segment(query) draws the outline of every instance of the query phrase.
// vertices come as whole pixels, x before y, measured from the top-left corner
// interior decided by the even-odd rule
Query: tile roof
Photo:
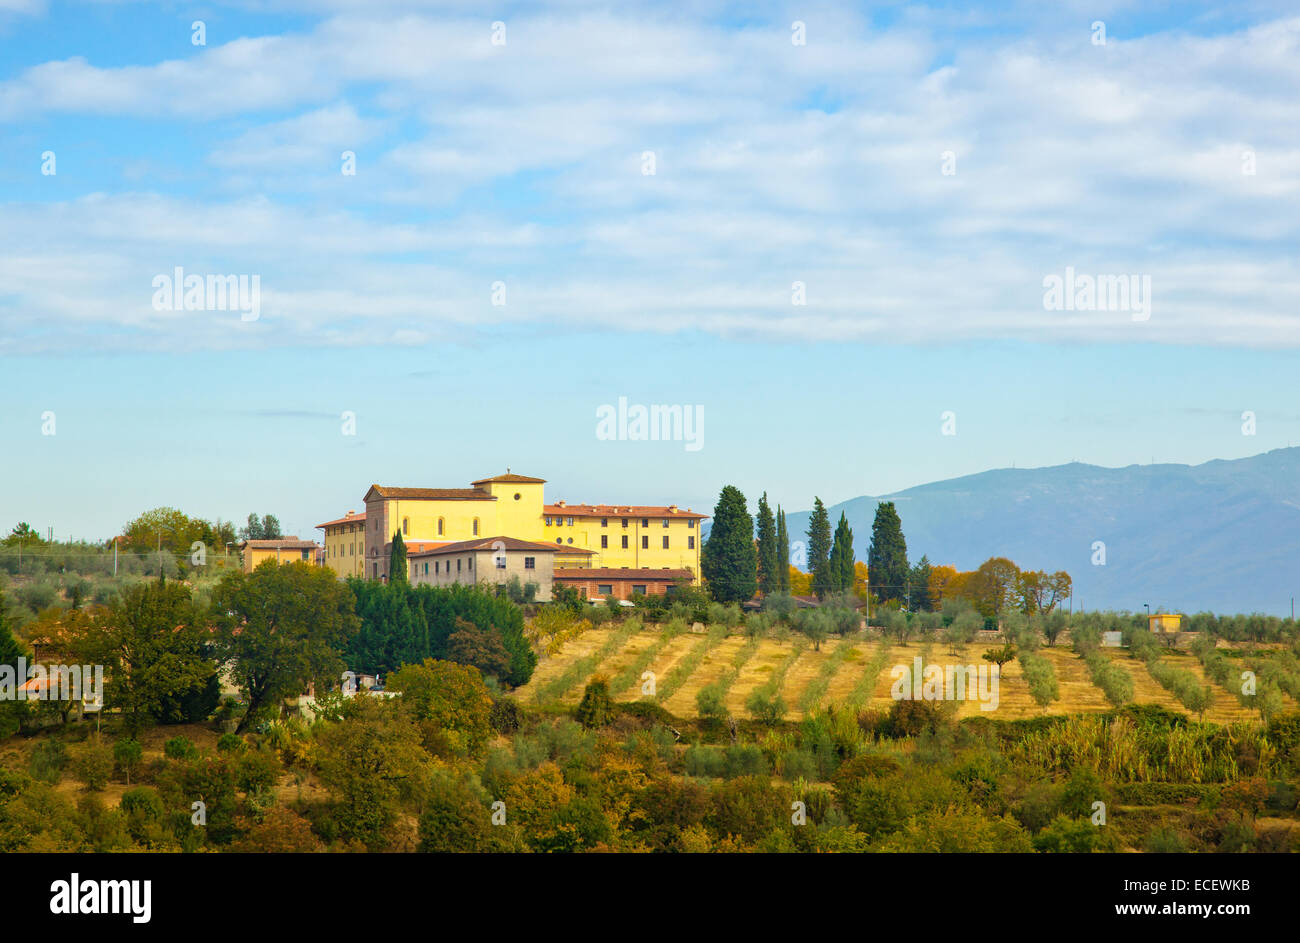
[[[385,486],[374,484],[367,493],[365,499],[369,500],[372,494],[384,499],[421,499],[444,500],[471,500],[496,501],[496,497],[476,488],[454,488],[450,489],[432,488],[408,488]]]
[[[511,483],[544,484],[547,480],[522,475],[506,473],[506,474],[480,479],[470,483],[476,485],[488,483]]]
[[[479,538],[439,545],[432,549],[422,551],[416,554],[408,553],[408,557],[419,555],[431,555],[471,551],[491,551],[499,549],[498,542],[502,544],[506,550],[524,550],[556,552],[560,549],[557,545],[530,541],[512,537],[498,536],[497,537]],[[575,548],[567,548],[574,552],[583,552],[590,556],[593,551],[579,551]]]
[[[363,512],[361,513],[351,513],[341,518],[325,522],[315,526],[319,529],[335,525],[347,523],[359,523],[365,521],[367,515]]]
[[[263,549],[315,549],[319,546],[313,541],[299,539],[295,534],[277,539],[256,539],[246,540],[239,544],[240,548]]]
[[[551,515],[582,517],[643,517],[693,519],[706,519],[708,515],[672,506],[606,505],[569,504],[559,503],[544,505],[543,513]]]

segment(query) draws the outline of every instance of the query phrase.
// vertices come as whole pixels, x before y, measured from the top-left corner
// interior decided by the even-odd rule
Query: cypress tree
[[[729,485],[723,488],[714,511],[710,534],[701,551],[701,569],[713,598],[720,602],[744,602],[752,598],[757,590],[757,553],[754,541],[754,522],[747,509],[745,497],[736,487]]]
[[[932,568],[927,556],[923,555],[920,561],[910,571],[910,608],[914,611],[933,611],[934,605],[930,590],[930,583]]]
[[[758,581],[759,590],[766,595],[777,591],[779,585],[777,535],[776,524],[764,491],[758,505],[757,529]]]
[[[835,532],[834,540],[830,556],[830,573],[833,590],[837,592],[847,592],[852,590],[854,579],[854,569],[855,559],[853,545],[853,533],[848,523],[843,511]]]
[[[833,586],[830,565],[830,555],[832,539],[828,513],[820,497],[815,497],[814,508],[810,519],[807,533],[808,541],[808,559],[809,571],[812,575],[812,592],[822,599],[833,590]]]
[[[389,584],[399,583],[409,583],[409,579],[406,548],[400,530],[395,532],[391,545],[389,569]]]
[[[906,598],[909,569],[907,561],[906,546],[900,520],[893,502],[881,502],[876,509],[868,555],[868,590],[882,603],[892,600],[901,600]]]
[[[790,587],[789,536],[784,512],[778,505],[777,516],[777,533],[776,537],[777,555],[777,581],[776,592],[789,593]]]

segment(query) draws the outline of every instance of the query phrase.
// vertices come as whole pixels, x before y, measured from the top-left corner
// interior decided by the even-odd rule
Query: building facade
[[[365,515],[351,510],[344,517],[316,526],[324,532],[324,563],[340,578],[364,575],[365,555]]]
[[[686,569],[637,569],[625,568],[573,567],[569,568],[556,568],[552,581],[574,589],[590,600],[613,597],[620,600],[628,600],[634,595],[662,595],[678,582],[692,582],[693,573]]]
[[[522,586],[530,582],[537,585],[536,601],[543,602],[551,601],[556,550],[553,545],[500,535],[492,537],[444,544],[408,553],[409,578],[412,585],[445,586],[455,584],[474,584],[504,585],[516,577]]]
[[[415,542],[446,543],[480,540],[495,535],[552,545],[554,570],[590,567],[645,570],[689,570],[691,582],[699,583],[700,522],[708,516],[675,506],[545,504],[543,479],[509,473],[472,482],[470,488],[409,488],[372,485],[365,497],[364,530],[364,576],[374,579],[387,579],[392,536],[399,531],[408,547]]]
[[[279,564],[299,562],[315,565],[318,546],[314,541],[302,540],[295,536],[287,536],[279,539],[260,539],[246,540],[239,545],[243,572],[248,573],[267,560],[272,560]]]

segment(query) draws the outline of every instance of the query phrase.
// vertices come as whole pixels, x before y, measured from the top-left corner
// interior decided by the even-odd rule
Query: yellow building
[[[543,479],[508,473],[478,480],[464,489],[408,488],[372,485],[364,499],[365,576],[386,579],[392,535],[400,531],[407,546],[415,542],[444,543],[501,535],[556,546],[555,568],[594,567],[629,569],[690,569],[694,582],[699,583],[699,522],[707,516],[674,506],[545,504]]]
[[[1149,630],[1153,633],[1176,633],[1180,631],[1181,618],[1180,614],[1158,613],[1149,614]]]
[[[266,560],[273,560],[279,564],[302,562],[315,565],[317,561],[316,553],[321,548],[313,541],[301,540],[295,536],[287,536],[279,539],[260,539],[246,540],[239,545],[243,572],[249,573]]]
[[[346,516],[316,526],[324,531],[324,563],[340,578],[364,575],[365,547],[365,514],[349,510]]]

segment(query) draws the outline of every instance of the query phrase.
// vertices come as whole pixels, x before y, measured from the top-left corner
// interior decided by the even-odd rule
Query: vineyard
[[[894,665],[911,666],[919,655],[925,664],[989,666],[982,656],[991,644],[914,639],[903,645],[872,631],[831,638],[817,647],[801,634],[779,631],[759,638],[716,624],[695,632],[679,619],[658,626],[634,620],[571,631],[544,651],[533,678],[516,692],[521,702],[539,707],[576,705],[588,680],[598,675],[606,678],[615,701],[649,701],[684,719],[698,716],[702,707],[718,716],[757,717],[764,709],[792,722],[830,705],[885,710],[893,703]],[[997,709],[983,712],[978,701],[960,701],[957,715],[1011,720],[1054,714],[1101,712],[1123,703],[1154,704],[1219,724],[1260,719],[1254,704],[1230,688],[1240,664],[1225,670],[1223,654],[1209,658],[1210,669],[1197,656],[1182,652],[1161,652],[1140,646],[1137,651],[1091,648],[1081,654],[1066,644],[1024,652],[1001,667]],[[1282,709],[1296,708],[1287,664],[1267,659],[1257,665]]]

